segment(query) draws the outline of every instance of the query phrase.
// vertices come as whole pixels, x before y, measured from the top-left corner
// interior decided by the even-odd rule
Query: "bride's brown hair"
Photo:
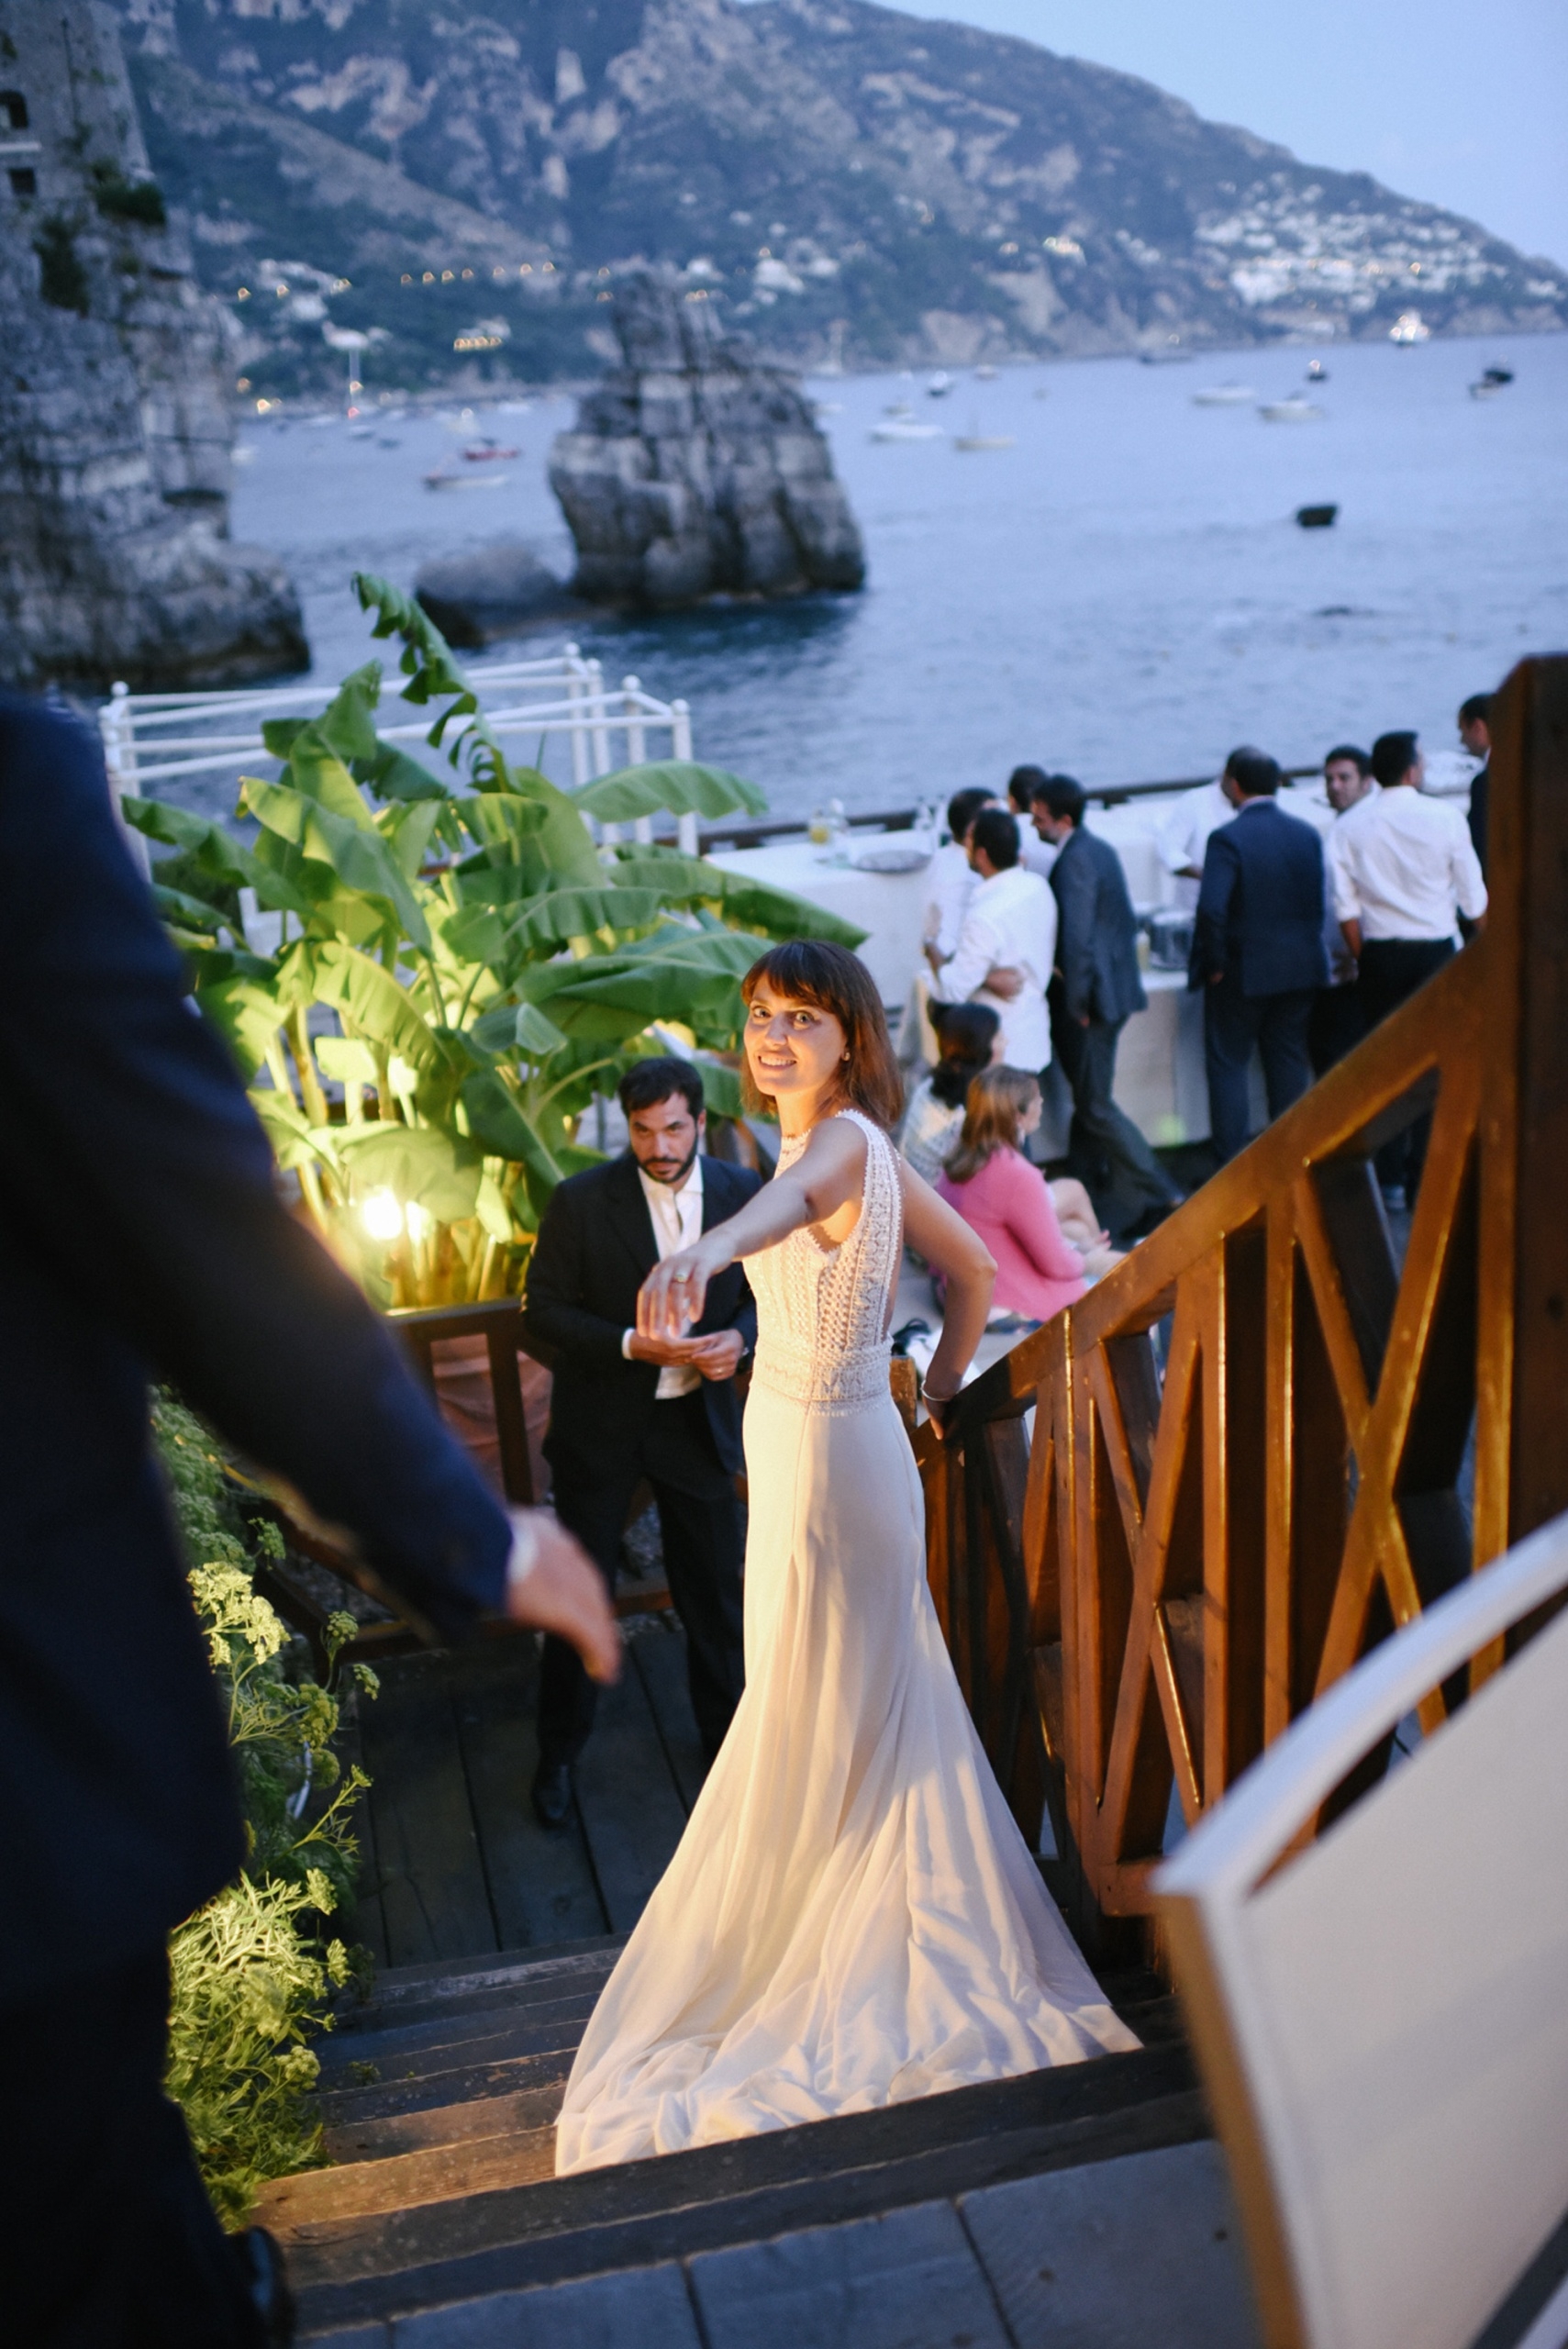
[[[764,983],[778,995],[831,1014],[844,1030],[847,1052],[833,1106],[858,1108],[884,1130],[890,1130],[903,1115],[903,1087],[880,998],[866,965],[844,948],[820,941],[795,941],[774,945],[755,963],[741,982],[741,995],[748,1007],[757,987]],[[759,1092],[743,1050],[740,1072],[742,1097],[749,1111],[766,1114],[773,1109],[773,1097]]]

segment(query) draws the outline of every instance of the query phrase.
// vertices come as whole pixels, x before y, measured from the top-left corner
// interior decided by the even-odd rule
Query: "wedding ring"
[[[688,1272],[675,1272],[671,1277],[673,1283],[687,1283],[691,1277]]]

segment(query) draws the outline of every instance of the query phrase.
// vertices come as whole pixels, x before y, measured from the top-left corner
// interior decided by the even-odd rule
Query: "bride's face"
[[[776,994],[763,983],[757,986],[749,1007],[744,1042],[751,1072],[760,1092],[769,1096],[803,1097],[828,1091],[839,1081],[846,1051],[845,1029],[833,1014],[817,1006]]]

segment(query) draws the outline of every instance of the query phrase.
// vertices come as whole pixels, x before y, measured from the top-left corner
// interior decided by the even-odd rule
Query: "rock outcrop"
[[[721,593],[766,597],[861,587],[865,569],[862,538],[811,408],[795,375],[755,361],[744,342],[720,336],[713,303],[670,271],[627,278],[616,293],[612,316],[623,363],[582,401],[575,428],[554,441],[549,473],[577,546],[574,593],[586,599],[667,609]]]
[[[197,288],[188,247],[149,173],[112,17],[91,0],[68,0],[46,10],[27,0],[0,0],[0,674],[13,684],[128,682],[144,687],[217,685],[301,667],[308,661],[296,596],[284,571],[270,554],[227,542],[231,432],[226,393],[228,356],[222,311]]]
[[[475,650],[515,634],[529,625],[560,617],[573,607],[563,583],[524,545],[499,541],[432,559],[421,566],[415,580],[415,596],[451,646]]]

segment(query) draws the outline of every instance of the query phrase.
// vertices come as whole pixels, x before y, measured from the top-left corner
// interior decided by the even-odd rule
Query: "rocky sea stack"
[[[127,682],[147,687],[218,685],[302,667],[308,660],[297,599],[285,572],[270,554],[227,542],[231,440],[228,324],[219,306],[197,288],[187,242],[149,171],[112,17],[87,0],[50,7],[0,0],[0,107],[4,107],[6,169],[0,179],[0,675],[12,684]]]
[[[587,600],[666,609],[722,594],[769,598],[862,586],[865,568],[862,536],[832,467],[830,452],[796,375],[758,362],[744,342],[719,333],[714,303],[671,270],[629,277],[617,290],[612,317],[623,363],[581,402],[576,428],[556,438],[550,477],[577,545],[574,593]]]

